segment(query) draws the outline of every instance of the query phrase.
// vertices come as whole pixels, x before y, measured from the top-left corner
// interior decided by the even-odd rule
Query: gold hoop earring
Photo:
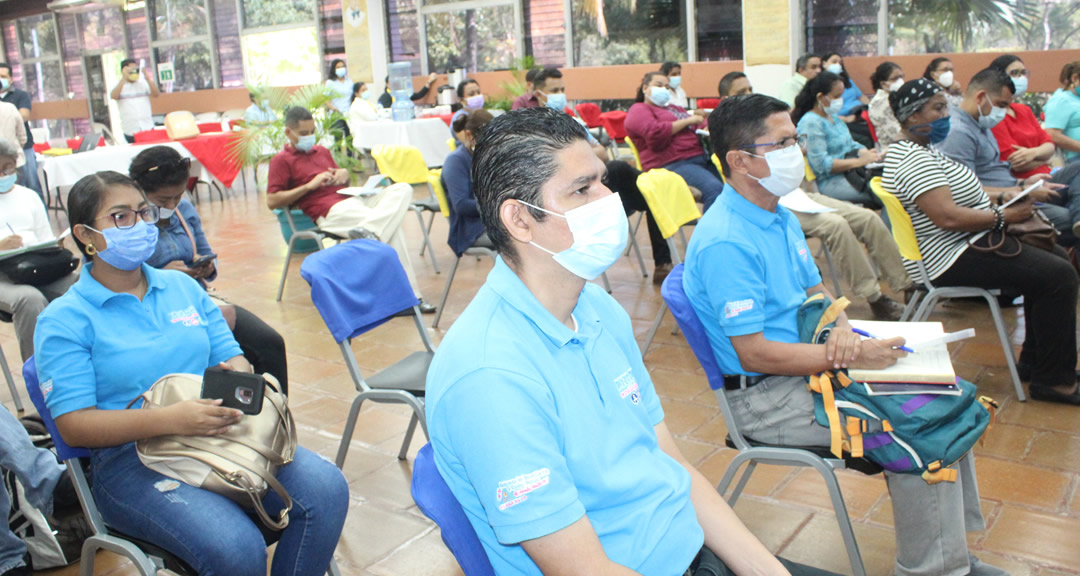
[[[86,251],[87,255],[91,256],[95,255],[98,251],[97,250],[93,245],[94,244],[88,244],[86,247]]]

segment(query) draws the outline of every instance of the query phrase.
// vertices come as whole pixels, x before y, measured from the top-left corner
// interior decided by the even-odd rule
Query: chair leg
[[[607,293],[612,294],[612,289],[609,280],[605,271],[601,276],[602,282],[605,289]]]
[[[638,242],[634,236],[630,236],[630,246],[634,251],[638,261],[643,277],[648,277],[648,271],[645,265]]]
[[[421,210],[414,210],[414,212],[417,216],[421,231],[423,233],[424,239],[422,247],[421,256],[423,255],[423,248],[427,247],[428,254],[432,262],[435,273],[439,274],[440,272],[437,260],[430,242],[430,237],[428,233],[423,220]]]
[[[334,559],[332,558],[327,572],[327,576],[341,576],[340,570]]]
[[[445,306],[452,283],[456,273],[456,270],[460,262],[460,258],[455,258],[446,282],[443,293],[438,306],[433,322],[432,327],[437,329]]]
[[[1006,330],[999,303],[996,298],[988,294],[985,298],[990,307],[995,326],[999,337],[1018,399],[1021,402],[1026,402],[1026,396],[1019,376],[1014,352]]]
[[[93,535],[84,542],[81,550],[80,567],[80,576],[94,576],[94,561],[97,550],[107,550],[129,559],[142,576],[156,576],[156,568],[144,552],[133,543],[122,539],[106,535]]]
[[[638,212],[638,218],[635,224],[630,228],[630,232],[629,234],[630,238],[634,238],[638,231],[641,224],[642,219],[644,215],[644,212]],[[629,256],[631,248],[628,244],[624,253],[624,256]]]
[[[912,315],[916,308],[918,303],[923,298],[923,292],[917,289],[913,292],[902,313],[900,320],[901,322],[912,321]]]
[[[4,356],[2,348],[0,348],[0,369],[2,371],[16,408],[17,412],[23,412],[24,408],[18,391],[9,368],[9,366],[5,356]]]
[[[334,463],[340,468],[342,468],[351,442],[359,412],[365,399],[364,394],[359,394],[353,401],[336,458]]]
[[[816,462],[813,466],[822,476],[826,484],[833,506],[836,517],[854,575],[859,576],[866,576],[861,556],[839,484],[833,469],[823,462]]]
[[[291,258],[293,254],[296,238],[295,233],[289,239],[287,251],[279,284],[278,293],[277,291],[276,301],[280,302],[282,298],[284,286],[287,278],[287,273],[289,269]],[[290,209],[287,206],[286,209]]]
[[[419,421],[418,416],[414,413],[412,416],[400,449],[398,456],[398,460],[406,460],[408,449],[410,445],[417,425]]]
[[[656,317],[648,333],[642,349],[642,356],[645,356],[662,322],[664,315],[667,310],[667,306],[665,302],[661,300],[661,305]]]
[[[757,462],[753,460],[750,460],[745,470],[741,476],[729,500],[729,505],[734,506],[737,501],[741,496],[753,472],[756,470]]]
[[[430,237],[430,233],[433,226],[433,222],[435,218],[435,213],[431,211],[429,220],[426,226],[426,235]],[[420,255],[423,256],[427,246],[423,245],[421,249]]]

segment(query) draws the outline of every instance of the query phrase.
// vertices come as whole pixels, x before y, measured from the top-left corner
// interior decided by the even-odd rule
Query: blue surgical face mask
[[[341,67],[343,68],[339,68],[335,69],[335,75],[339,78],[343,78],[346,76],[347,70],[345,67]]]
[[[1013,77],[1012,80],[1014,84],[1015,89],[1014,98],[1018,98],[1025,94],[1028,88],[1029,80],[1027,76],[1021,76],[1019,77]]]
[[[949,133],[951,124],[950,117],[947,116],[930,123],[917,125],[913,126],[908,129],[911,133],[922,136],[927,136],[931,144],[937,144],[944,141],[947,137]]]
[[[827,66],[825,71],[838,75],[843,72],[843,66],[839,63],[835,63]]]
[[[682,76],[680,76],[669,77],[669,85],[673,90],[678,89],[681,85]]]
[[[16,182],[17,177],[17,173],[6,176],[0,177],[0,194],[6,194],[12,190]]]
[[[316,143],[316,136],[312,133],[311,135],[299,136],[295,146],[299,150],[303,152],[310,152]]]
[[[984,115],[982,111],[982,106],[978,104],[978,117],[977,121],[980,127],[984,129],[992,129],[1004,119],[1006,115],[1006,108],[993,106],[991,101],[991,108],[990,112]]]
[[[562,112],[566,108],[567,100],[565,93],[556,93],[552,94],[546,94],[546,101],[545,105],[549,108],[551,108]]]
[[[10,88],[11,84],[9,79],[4,78],[0,78],[0,92],[2,92],[6,91]]]
[[[665,107],[670,103],[672,96],[671,92],[668,88],[660,86],[651,86],[648,94],[650,101],[660,107]]]
[[[96,256],[117,269],[131,271],[139,268],[154,253],[159,235],[158,230],[141,219],[132,228],[122,229],[114,227],[99,231],[87,226],[87,228],[103,235],[106,241],[106,248],[97,252]]]

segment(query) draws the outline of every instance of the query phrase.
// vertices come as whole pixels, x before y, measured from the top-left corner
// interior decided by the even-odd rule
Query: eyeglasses
[[[111,214],[95,219],[95,221],[104,219],[111,218],[116,228],[123,229],[128,229],[134,227],[140,219],[145,222],[150,223],[156,223],[159,217],[159,211],[157,206],[149,205],[147,207],[137,210],[123,209]]]
[[[785,149],[795,145],[798,145],[800,149],[805,150],[807,142],[807,134],[802,134],[795,137],[789,137],[777,142],[762,143],[740,146],[739,149],[766,147],[772,147],[770,151]]]
[[[179,171],[190,172],[191,158],[185,157],[173,162],[169,162],[157,166],[151,167],[145,170],[140,174],[139,178],[141,178],[159,170],[166,170],[170,169]]]

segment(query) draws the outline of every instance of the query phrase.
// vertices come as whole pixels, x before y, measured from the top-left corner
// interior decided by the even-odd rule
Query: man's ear
[[[727,174],[724,176],[729,177],[735,173],[744,174],[748,173],[747,159],[747,155],[738,150],[729,150],[726,154],[725,159],[730,169],[731,174]]]
[[[508,199],[501,204],[499,211],[499,216],[502,223],[508,233],[513,239],[526,244],[533,240],[533,234],[532,227],[536,222],[528,212],[528,208],[516,200]]]

